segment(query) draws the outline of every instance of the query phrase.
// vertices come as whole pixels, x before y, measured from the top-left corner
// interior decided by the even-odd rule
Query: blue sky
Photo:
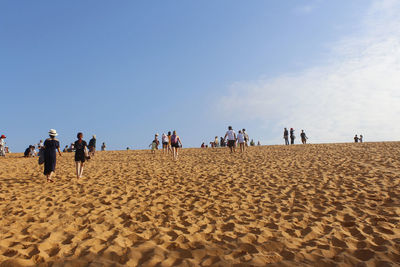
[[[387,6],[377,7],[376,1],[325,1],[321,0],[259,1],[44,1],[2,1],[0,5],[0,83],[3,111],[0,132],[8,136],[7,142],[13,151],[22,151],[26,146],[46,137],[48,129],[55,128],[60,134],[59,138],[63,146],[74,141],[77,132],[82,131],[87,138],[96,133],[99,142],[106,142],[109,149],[144,148],[150,143],[155,132],[161,133],[176,129],[186,147],[197,147],[203,142],[224,134],[229,124],[236,129],[245,127],[251,137],[265,144],[280,144],[282,126],[306,127],[308,131],[317,134],[316,142],[333,141],[344,141],[348,131],[349,141],[356,130],[369,131],[374,125],[368,122],[365,127],[350,129],[341,125],[341,120],[333,118],[331,127],[342,131],[323,140],[325,133],[318,130],[320,121],[313,121],[314,125],[305,123],[300,119],[272,111],[284,107],[291,114],[305,105],[314,106],[305,100],[285,101],[291,98],[297,99],[298,87],[307,84],[307,73],[314,72],[320,77],[339,64],[354,58],[354,53],[349,55],[345,53],[358,45],[353,41],[369,35],[368,21],[375,19],[372,9],[393,9],[397,1],[387,1]],[[332,86],[328,84],[323,100],[330,96]],[[384,139],[388,136],[377,134],[376,139]],[[322,93],[326,84],[319,83]],[[384,37],[394,37],[391,31]],[[348,77],[350,83],[358,77]],[[287,90],[284,96],[275,94]],[[388,108],[387,113],[392,114],[393,110]],[[318,112],[324,113],[323,105]]]

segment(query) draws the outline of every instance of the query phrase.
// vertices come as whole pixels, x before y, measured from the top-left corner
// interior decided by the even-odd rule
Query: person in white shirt
[[[168,153],[169,139],[169,138],[164,132],[162,135],[162,143],[163,153],[166,154]]]
[[[1,135],[0,140],[0,156],[6,157],[5,156],[5,147],[6,143],[4,139],[7,137],[5,135]]]
[[[240,129],[237,136],[238,145],[239,143],[240,151],[241,153],[245,152],[245,136]]]
[[[236,143],[236,139],[237,140],[235,131],[232,128],[232,126],[229,126],[224,138],[224,142],[228,137],[228,146],[230,149],[231,153],[235,152]]]
[[[242,132],[244,136],[244,140],[246,148],[248,145],[249,137],[245,129],[243,129]]]
[[[40,140],[40,141],[37,146],[39,150],[43,147],[43,140]]]

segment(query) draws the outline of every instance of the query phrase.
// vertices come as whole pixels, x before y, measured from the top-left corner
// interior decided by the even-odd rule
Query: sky
[[[400,16],[400,1],[390,0],[300,0],[274,1],[254,0],[186,1],[180,0],[160,1],[104,1],[100,0],[76,1],[9,1],[0,1],[0,86],[2,109],[0,133],[7,136],[6,142],[12,151],[20,151],[46,137],[49,129],[57,129],[62,147],[75,141],[77,132],[83,132],[87,141],[95,133],[99,144],[105,142],[109,150],[146,148],[152,141],[154,134],[177,130],[185,147],[199,147],[202,142],[211,142],[215,136],[223,136],[230,124],[236,130],[246,127],[249,137],[265,145],[282,144],[283,127],[295,128],[297,135],[304,129],[311,143],[350,142],[355,134],[363,134],[366,141],[397,140],[400,135],[400,126],[395,124],[400,111]]]

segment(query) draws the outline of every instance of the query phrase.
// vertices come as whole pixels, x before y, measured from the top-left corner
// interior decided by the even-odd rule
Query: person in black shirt
[[[95,153],[96,149],[96,135],[93,135],[92,139],[90,139],[88,147],[89,149],[89,153],[91,157],[93,157]]]
[[[290,130],[290,136],[292,146],[294,143],[295,137],[294,133],[294,129],[292,127]]]
[[[82,178],[83,171],[84,167],[84,164],[86,160],[87,152],[87,145],[86,141],[83,140],[83,133],[79,132],[77,135],[78,140],[74,142],[75,152],[76,172],[77,178]]]
[[[60,146],[59,142],[56,138],[57,134],[56,130],[52,129],[49,132],[49,134],[50,138],[46,139],[43,146],[44,152],[44,174],[47,178],[47,182],[54,182],[51,178],[55,171],[56,163],[56,151],[58,151],[60,157],[62,155],[60,150]]]
[[[360,138],[356,135],[355,134],[354,141],[356,143],[358,143],[359,139]]]
[[[284,133],[283,137],[285,140],[285,145],[289,145],[289,133],[287,129],[288,128],[284,128]]]

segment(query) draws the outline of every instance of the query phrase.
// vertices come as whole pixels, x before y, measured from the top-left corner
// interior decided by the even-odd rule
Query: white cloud
[[[281,131],[282,127],[294,127],[305,129],[311,136],[313,142],[327,142],[350,141],[353,135],[357,133],[364,134],[367,140],[394,140],[400,138],[400,126],[397,122],[400,115],[400,16],[400,1],[390,0],[377,0],[372,5],[361,24],[362,32],[359,36],[347,37],[332,45],[332,59],[324,65],[306,69],[297,73],[287,73],[274,78],[234,83],[227,94],[219,104],[225,110],[241,110],[244,119],[250,117],[267,122],[276,121],[275,128],[271,131]],[[281,135],[267,142],[281,142]]]

